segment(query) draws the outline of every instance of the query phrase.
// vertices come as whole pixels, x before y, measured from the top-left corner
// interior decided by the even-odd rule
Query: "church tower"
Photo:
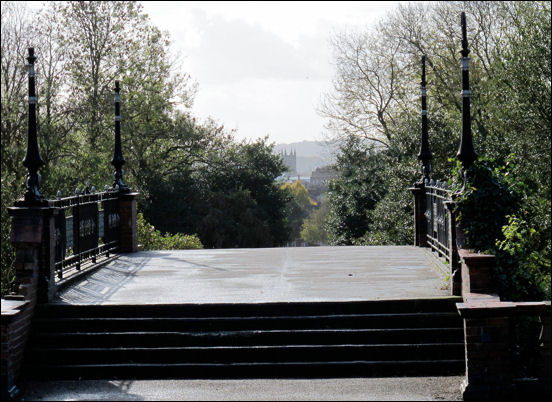
[[[287,153],[287,149],[283,150],[285,151],[281,151],[281,156],[284,162],[288,169],[286,172],[287,175],[296,175],[297,173],[296,152],[296,150],[291,149],[289,154]]]

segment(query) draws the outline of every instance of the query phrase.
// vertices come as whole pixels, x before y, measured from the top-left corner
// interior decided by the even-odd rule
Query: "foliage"
[[[163,232],[163,236],[151,229],[147,243],[156,248],[196,246],[183,233],[196,233],[206,247],[266,247],[284,244],[289,234],[285,213],[288,196],[273,181],[285,169],[280,158],[272,154],[272,146],[261,140],[245,143],[236,142],[232,133],[210,119],[200,122],[189,112],[198,86],[182,69],[180,60],[173,55],[169,35],[153,25],[138,1],[46,2],[38,11],[29,11],[23,2],[2,2],[1,70],[2,108],[1,137],[2,151],[2,293],[12,277],[13,250],[8,242],[10,225],[6,208],[22,195],[26,170],[21,163],[25,153],[27,122],[27,47],[35,47],[38,100],[37,112],[39,149],[45,164],[40,173],[42,177],[41,192],[50,199],[61,189],[63,195],[70,195],[88,179],[98,190],[113,184],[111,160],[114,146],[113,125],[113,97],[115,79],[121,82],[121,130],[125,183],[140,193],[138,204],[146,219]]]
[[[160,230],[171,231],[177,230],[197,233],[205,247],[268,247],[282,244],[288,237],[285,219],[285,208],[290,196],[275,184],[275,180],[285,169],[280,157],[272,154],[272,145],[267,144],[264,138],[256,141],[237,143],[222,140],[213,145],[204,152],[201,160],[196,161],[188,172],[176,172],[153,186],[149,186],[151,204],[145,205],[145,214]],[[167,216],[166,210],[172,210],[171,216]]]
[[[551,114],[550,100],[551,82],[551,27],[549,2],[468,2],[452,1],[401,5],[381,19],[374,30],[336,33],[332,41],[336,66],[333,90],[324,98],[319,112],[327,118],[327,128],[332,136],[351,144],[350,136],[378,145],[370,159],[345,145],[338,163],[341,174],[331,186],[328,224],[331,244],[412,244],[412,202],[406,188],[419,178],[416,153],[420,145],[420,116],[419,97],[413,89],[421,76],[420,56],[427,55],[427,80],[429,140],[433,156],[431,178],[444,180],[457,175],[456,190],[463,190],[458,208],[470,247],[497,255],[497,277],[502,297],[514,300],[550,297],[550,274]],[[459,52],[461,46],[460,13],[466,11],[470,57],[471,121],[475,149],[483,158],[473,167],[469,183],[464,187],[453,157],[460,141],[462,104]],[[375,164],[378,170],[369,176],[362,172]],[[372,184],[378,181],[384,183],[381,188],[374,188]]]
[[[551,299],[551,265],[550,261],[551,249],[550,227],[543,229],[529,220],[529,211],[519,211],[520,216],[514,215],[508,215],[508,224],[503,227],[504,239],[497,242],[499,253],[499,271],[502,293],[508,295],[509,299],[522,300]],[[550,203],[543,202],[544,206],[550,210]]]
[[[329,205],[327,202],[323,202],[318,208],[314,209],[304,221],[301,227],[301,233],[300,231],[301,238],[310,244],[316,244],[323,245],[328,243],[328,233],[326,227],[326,221],[329,211]]]
[[[454,171],[455,175],[451,186],[456,195],[456,205],[455,210],[458,222],[466,237],[466,247],[479,252],[490,252],[495,248],[496,240],[502,236],[502,228],[506,223],[507,215],[514,212],[517,208],[519,203],[518,195],[508,183],[507,178],[508,172],[508,166],[496,166],[496,160],[484,157],[480,157],[469,169],[465,178],[459,161]]]
[[[466,247],[496,255],[496,264],[495,275],[501,296],[509,300],[523,300],[550,299],[550,276],[551,272],[550,261],[551,246],[550,201],[533,194],[525,183],[518,181],[511,173],[516,170],[515,155],[511,155],[504,166],[497,166],[496,161],[489,158],[481,158],[468,170],[467,182],[461,173],[460,165],[455,169],[456,181],[452,187],[456,189],[457,197],[456,209],[458,224],[466,238]]]
[[[291,241],[298,241],[301,237],[301,228],[306,218],[317,204],[310,197],[307,188],[297,179],[294,183],[286,183],[280,186],[282,190],[289,194],[289,200],[286,206],[286,216],[287,224],[290,229],[290,233],[289,237]]]
[[[141,212],[137,213],[138,241],[143,250],[170,250],[193,249],[202,249],[203,247],[199,239],[196,235],[188,235],[177,233],[172,235],[167,233],[162,235],[155,227],[146,221]]]
[[[329,206],[329,214],[327,219],[330,245],[351,245],[364,235],[369,226],[369,222],[366,214],[366,210],[372,210],[385,193],[385,187],[381,178],[382,166],[382,161],[372,147],[363,143],[358,137],[350,136],[341,148],[341,152],[338,156],[335,168],[339,172],[338,176],[330,181],[328,194]]]
[[[310,198],[309,193],[307,189],[299,180],[294,181],[296,182],[290,183],[285,183],[280,187],[284,190],[289,190],[291,193],[294,199],[302,210],[308,210],[317,205],[315,201]]]
[[[15,252],[10,243],[11,220],[8,214],[8,207],[12,206],[14,201],[14,197],[2,192],[2,197],[0,198],[1,214],[1,236],[0,240],[1,254],[1,294],[4,295],[10,292],[10,285],[14,279],[14,271],[13,266],[15,258]],[[2,182],[6,179],[3,173],[2,178]],[[5,188],[4,183],[2,183],[2,187]]]

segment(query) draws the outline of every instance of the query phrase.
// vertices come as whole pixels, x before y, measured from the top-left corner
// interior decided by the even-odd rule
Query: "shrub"
[[[489,158],[481,158],[471,167],[468,182],[464,184],[460,176],[459,164],[456,169],[456,181],[452,184],[458,196],[456,206],[457,224],[464,232],[468,248],[496,255],[496,265],[493,274],[498,287],[499,294],[502,299],[515,301],[551,299],[550,285],[551,271],[550,257],[551,247],[550,201],[531,193],[525,184],[511,175],[513,168],[513,157],[509,157],[504,166],[498,166],[494,160]]]
[[[202,249],[203,246],[197,235],[189,235],[178,233],[173,235],[169,234],[162,234],[152,225],[146,221],[141,212],[139,212],[137,217],[138,233],[138,241],[144,250],[168,250],[191,249]]]

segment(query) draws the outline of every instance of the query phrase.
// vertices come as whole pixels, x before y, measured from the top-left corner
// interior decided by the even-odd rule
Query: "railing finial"
[[[120,123],[121,119],[120,112],[120,90],[119,81],[115,81],[115,93],[114,97],[115,109],[115,146],[114,155],[111,164],[115,167],[113,188],[118,188],[120,192],[128,190],[122,179],[124,171],[123,171],[122,167],[126,162],[124,159],[122,151],[120,129]]]
[[[457,153],[457,157],[461,162],[465,172],[477,158],[477,154],[473,146],[471,127],[470,104],[470,100],[471,92],[469,86],[469,64],[470,58],[468,57],[469,51],[466,30],[466,17],[464,12],[461,13],[462,35],[462,48],[461,52],[462,56],[462,96],[463,100],[462,107],[462,133],[461,142]]]
[[[34,48],[28,48],[28,52],[29,56],[27,58],[29,71],[28,82],[28,102],[29,106],[28,119],[28,133],[26,154],[23,160],[23,164],[28,170],[26,178],[26,191],[24,197],[24,204],[29,205],[40,205],[47,202],[45,198],[39,191],[40,179],[38,172],[39,168],[45,164],[40,155],[38,146],[36,112],[37,99],[35,87],[35,76],[34,63],[36,59],[34,52]]]
[[[421,59],[422,63],[421,97],[422,108],[421,112],[422,120],[421,143],[418,159],[422,161],[422,182],[429,178],[431,169],[430,160],[433,158],[430,150],[428,138],[427,107],[426,88],[426,80],[425,67],[426,57],[424,54]]]

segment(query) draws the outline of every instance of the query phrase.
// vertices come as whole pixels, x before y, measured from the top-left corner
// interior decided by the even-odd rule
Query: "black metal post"
[[[431,168],[430,161],[433,158],[430,150],[428,139],[427,105],[426,92],[426,82],[425,65],[426,57],[424,54],[421,59],[422,63],[422,70],[421,93],[421,98],[422,108],[421,112],[422,120],[421,145],[420,150],[417,158],[422,161],[422,181],[429,180]]]
[[[464,12],[461,13],[462,37],[462,96],[463,100],[462,107],[462,135],[457,157],[461,162],[465,172],[477,158],[477,154],[474,149],[473,145],[471,129],[470,100],[471,92],[469,88],[469,63],[470,59],[468,56],[469,53],[466,30],[466,17]]]
[[[28,89],[28,102],[29,106],[28,121],[28,133],[27,150],[22,164],[29,170],[26,177],[26,192],[24,196],[24,205],[42,205],[47,203],[46,198],[39,192],[39,178],[38,171],[41,166],[45,164],[40,155],[38,147],[36,114],[37,98],[35,90],[35,76],[34,63],[36,59],[34,55],[34,48],[28,48],[28,52],[29,56],[27,58],[29,70]]]
[[[116,168],[114,173],[115,179],[113,185],[114,189],[118,187],[119,191],[124,192],[128,191],[127,187],[124,183],[122,179],[124,171],[123,171],[122,167],[126,162],[124,159],[122,151],[120,129],[121,116],[120,115],[120,92],[119,81],[115,81],[115,94],[114,98],[115,108],[115,146],[114,155],[111,164]]]

